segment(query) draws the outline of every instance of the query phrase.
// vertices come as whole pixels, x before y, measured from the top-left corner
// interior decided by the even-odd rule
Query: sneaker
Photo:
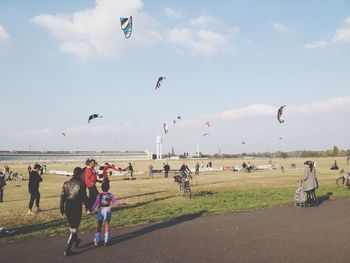
[[[99,244],[96,238],[94,238],[94,245],[96,246],[100,245]]]
[[[28,210],[27,215],[31,215],[35,214],[32,210]]]
[[[64,253],[64,257],[70,256],[74,253],[70,250],[66,250]]]
[[[38,212],[42,212],[43,210],[38,207],[36,211],[38,214]]]

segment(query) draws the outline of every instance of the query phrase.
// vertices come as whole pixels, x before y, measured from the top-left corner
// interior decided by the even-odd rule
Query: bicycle
[[[194,185],[198,185],[198,181],[196,177],[197,176],[192,176],[190,172],[187,176],[189,180],[191,185],[193,186]]]
[[[178,174],[175,174],[174,178],[173,176],[175,183],[176,181],[179,185],[179,190],[181,195],[186,197],[191,198],[192,196],[190,185],[188,178],[184,178]]]
[[[336,184],[338,188],[339,186],[339,182],[342,181],[343,186],[345,182],[345,186],[349,188],[350,180],[350,173],[346,173],[343,169],[340,173],[341,175],[340,177],[336,179]]]

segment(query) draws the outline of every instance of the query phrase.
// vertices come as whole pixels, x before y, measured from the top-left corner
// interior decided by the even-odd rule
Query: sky
[[[198,146],[202,153],[227,153],[331,149],[335,145],[342,149],[350,149],[350,71],[350,1],[311,0],[307,1],[249,0],[216,1],[86,0],[63,0],[41,1],[0,0],[0,79],[1,109],[0,150],[150,150],[155,152],[156,135],[162,135],[164,153],[170,152],[173,146],[176,153],[195,152]],[[126,39],[120,27],[120,17],[133,17],[133,30],[130,38]],[[278,108],[286,104],[283,115],[284,123],[279,123],[276,117]],[[160,75],[167,78],[157,91],[155,86]],[[104,116],[88,123],[88,116],[95,113]],[[168,122],[169,134],[164,134],[163,122]],[[178,116],[182,116],[174,126],[172,120]]]

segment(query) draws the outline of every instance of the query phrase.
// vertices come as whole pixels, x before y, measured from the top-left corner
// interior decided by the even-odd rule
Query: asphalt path
[[[73,256],[64,258],[63,253],[67,236],[58,236],[0,244],[0,262],[36,262],[126,262],[130,263],[137,262],[147,263],[164,262],[178,263],[191,262],[269,262],[299,262],[316,263],[350,262],[350,199],[323,201],[318,207],[304,208],[287,207],[260,209],[251,211],[214,215],[203,215],[204,211],[166,222],[113,229],[110,247],[94,247],[92,241],[94,233],[81,234],[82,242],[81,246]],[[118,216],[117,212],[112,216]]]

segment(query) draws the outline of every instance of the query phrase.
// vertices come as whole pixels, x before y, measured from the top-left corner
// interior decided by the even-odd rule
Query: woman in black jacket
[[[29,208],[27,214],[30,215],[35,213],[32,210],[34,202],[35,201],[37,209],[37,213],[41,211],[40,206],[40,198],[39,185],[42,180],[42,179],[39,173],[41,167],[39,164],[35,164],[33,168],[34,169],[30,171],[29,176],[29,182],[28,186],[30,195]]]
[[[66,215],[69,226],[70,231],[70,235],[68,239],[66,249],[63,256],[68,256],[72,253],[71,248],[74,242],[77,249],[81,240],[78,237],[78,228],[81,220],[82,214],[82,206],[83,202],[86,205],[87,200],[86,189],[85,185],[81,179],[84,172],[83,168],[77,167],[74,170],[72,179],[64,183],[61,194],[60,205],[60,213],[62,218]]]

